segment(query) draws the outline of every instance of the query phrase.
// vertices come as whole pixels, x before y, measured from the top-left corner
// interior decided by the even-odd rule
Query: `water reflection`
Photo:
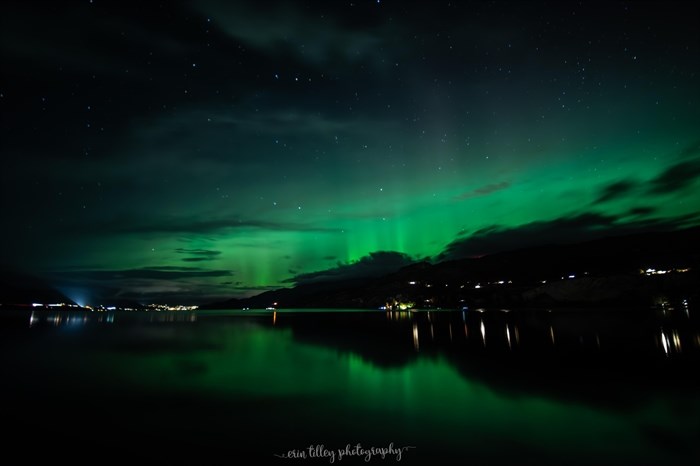
[[[0,326],[4,344],[2,398],[13,401],[4,413],[18,435],[30,435],[38,421],[49,435],[43,441],[55,451],[33,452],[46,462],[69,462],[59,447],[69,443],[71,432],[79,431],[86,440],[80,463],[99,463],[104,432],[128,432],[136,438],[152,438],[154,443],[137,445],[151,462],[196,464],[218,462],[251,454],[262,463],[273,454],[322,443],[334,449],[359,440],[365,445],[416,445],[401,464],[464,464],[466,450],[471,464],[514,464],[525,458],[537,464],[590,464],[602,458],[615,458],[615,463],[684,464],[697,455],[700,409],[694,377],[700,351],[700,333],[693,313],[678,305],[664,314],[657,308],[632,312],[573,310],[558,312],[485,309],[456,311],[326,312],[251,311],[176,313],[70,313],[41,311],[20,315],[17,325]],[[123,464],[137,448],[124,441],[112,461]],[[79,332],[61,331],[72,326],[81,327]]]
[[[308,340],[352,341],[357,338],[358,347],[367,343],[366,330],[382,326],[389,331],[377,342],[385,346],[395,345],[408,349],[403,342],[409,342],[413,351],[454,352],[455,347],[463,351],[478,351],[497,354],[505,351],[522,354],[537,353],[596,355],[615,352],[646,357],[654,351],[667,355],[682,353],[685,348],[699,349],[697,342],[700,335],[697,322],[690,319],[689,303],[685,299],[680,307],[666,305],[659,309],[628,311],[584,309],[572,310],[495,310],[480,308],[469,311],[385,311],[385,325],[381,325],[375,313],[349,313],[340,318],[332,311],[309,314],[292,311],[276,311],[270,314],[272,326],[292,329],[301,338]],[[277,319],[280,313],[286,317],[281,322]],[[400,337],[405,331],[408,339]]]
[[[416,335],[425,335],[429,337],[422,345],[442,351],[459,344],[474,351],[477,345],[490,352],[510,351],[596,354],[602,351],[638,354],[643,357],[656,350],[664,354],[681,353],[689,348],[697,352],[697,339],[700,334],[697,321],[688,318],[689,308],[682,307],[655,314],[655,310],[625,311],[606,310],[526,311],[505,312],[501,310],[478,309],[471,312],[449,312],[445,311],[405,312],[403,317],[397,317],[395,312],[387,318],[390,328],[399,332],[405,328],[403,321],[410,320],[409,332],[417,339]],[[474,341],[470,341],[472,335],[478,336]],[[371,325],[370,319],[365,319],[367,325]]]
[[[416,311],[392,311],[386,311],[387,320],[394,320],[398,321],[405,320],[410,320]]]
[[[456,347],[463,351],[486,351],[490,353],[540,353],[550,351],[560,354],[575,353],[592,355],[607,352],[646,355],[654,351],[667,357],[689,352],[697,354],[700,344],[700,331],[697,320],[691,318],[689,302],[684,299],[675,306],[666,301],[649,310],[627,311],[581,309],[557,311],[547,310],[512,311],[507,309],[493,310],[482,308],[458,311],[384,311],[387,332],[381,339],[381,344],[403,346],[403,341],[409,341],[412,351],[453,352]],[[308,313],[291,311],[257,312],[223,311],[126,313],[122,312],[96,312],[39,310],[27,314],[28,328],[69,326],[76,327],[92,324],[113,324],[117,320],[124,325],[146,322],[155,323],[195,323],[203,317],[208,320],[231,318],[252,319],[264,324],[266,315],[272,327],[290,328],[305,339],[325,341],[324,334],[337,337],[339,333],[344,334],[339,340],[353,341],[366,329],[380,326],[377,312],[342,313],[342,319],[334,311]],[[358,344],[366,343],[366,335],[358,339]],[[404,331],[409,335],[407,340],[400,336]]]
[[[678,330],[671,330],[668,334],[662,327],[660,330],[660,337],[656,344],[660,341],[662,347],[664,352],[667,356],[673,353],[682,353],[682,347],[680,338]]]
[[[197,322],[197,314],[194,312],[164,312],[154,313],[150,312],[149,315],[149,321],[152,322],[173,323],[174,322],[188,322],[192,323]]]
[[[402,367],[422,358],[440,356],[454,366],[465,378],[482,380],[493,388],[507,392],[526,392],[599,405],[620,406],[638,401],[644,396],[654,396],[655,391],[670,389],[665,384],[672,380],[681,380],[680,385],[687,384],[691,368],[700,360],[700,331],[697,320],[688,319],[683,305],[659,315],[656,309],[623,310],[570,309],[566,310],[528,310],[480,309],[460,311],[388,311],[384,317],[370,313],[348,314],[341,318],[332,313],[308,315],[292,313],[276,325],[277,329],[289,329],[296,340],[352,353],[379,367]],[[592,383],[597,385],[597,390],[581,390]]]
[[[96,313],[63,311],[32,311],[29,316],[29,328],[45,325],[51,325],[56,327],[61,326],[82,326],[91,323],[105,323],[110,324],[114,323],[115,315],[113,312]]]
[[[194,312],[153,312],[131,313],[112,311],[100,312],[78,311],[41,311],[31,311],[28,318],[28,323],[30,328],[38,327],[48,325],[56,327],[63,326],[83,326],[89,324],[113,324],[118,317],[121,322],[127,323],[131,322],[172,323],[192,323],[197,322],[197,314]]]

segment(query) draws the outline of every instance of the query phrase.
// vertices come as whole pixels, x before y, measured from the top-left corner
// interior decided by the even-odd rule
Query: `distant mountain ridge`
[[[498,305],[523,306],[585,303],[590,304],[647,303],[664,294],[696,295],[700,284],[698,272],[700,265],[700,226],[671,232],[653,232],[610,237],[574,244],[548,245],[438,263],[420,262],[404,267],[393,273],[377,278],[329,281],[270,291],[249,298],[235,299],[203,306],[210,309],[279,307],[283,308],[326,307],[375,308],[387,305],[401,307],[436,307],[453,308],[468,305]],[[650,276],[643,272],[648,269],[672,272]]]
[[[52,304],[57,304],[61,303],[75,305],[76,303],[59,291],[54,288],[45,281],[39,278],[23,273],[7,271],[2,271],[0,274],[0,303],[4,308],[15,307],[27,307],[33,303]]]
[[[528,248],[470,258],[433,263],[426,261],[413,263],[383,276],[319,281],[265,292],[249,298],[228,300],[199,306],[206,309],[279,308],[409,308],[460,308],[466,306],[525,306],[650,304],[666,296],[679,296],[696,300],[700,286],[700,226],[672,232],[653,232],[610,237],[574,244],[558,244]],[[2,270],[0,274],[0,303],[3,309],[31,307],[32,303],[76,303],[44,280],[24,273]],[[106,304],[120,308],[142,308],[139,303],[111,300]],[[672,272],[667,274],[645,274],[646,269]]]

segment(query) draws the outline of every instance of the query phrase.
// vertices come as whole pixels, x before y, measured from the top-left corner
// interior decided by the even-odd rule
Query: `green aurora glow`
[[[548,7],[510,4],[424,5],[411,9],[390,2],[341,5],[281,3],[263,12],[252,3],[200,3],[140,9],[114,4],[29,5],[12,1],[2,5],[2,93],[3,211],[10,227],[2,230],[3,261],[48,275],[68,289],[82,289],[94,296],[154,300],[197,301],[255,294],[264,289],[290,285],[301,274],[347,265],[378,251],[393,251],[417,259],[451,256],[449,245],[488,231],[517,231],[535,223],[555,226],[571,220],[578,227],[561,233],[562,242],[627,231],[697,225],[700,206],[699,34],[686,5],[618,3]],[[522,246],[508,242],[502,250]]]

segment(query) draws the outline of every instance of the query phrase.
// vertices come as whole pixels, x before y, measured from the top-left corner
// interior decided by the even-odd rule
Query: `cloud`
[[[113,219],[102,223],[94,222],[88,226],[80,226],[81,232],[106,233],[168,233],[191,234],[211,234],[228,232],[233,230],[244,229],[297,232],[334,233],[341,233],[344,229],[337,228],[321,227],[310,224],[291,222],[277,222],[261,220],[246,220],[234,215],[216,218],[204,218],[204,216],[194,215],[162,218],[150,218],[144,221],[142,217],[135,219],[127,218]],[[202,257],[212,257],[212,253],[207,253]],[[178,252],[184,254],[185,248]]]
[[[308,273],[299,274],[290,279],[286,280],[285,283],[293,283],[297,285],[331,281],[337,281],[349,279],[373,277],[385,275],[415,262],[409,255],[403,253],[390,251],[377,251],[365,256],[354,262],[346,264],[338,263],[336,267],[320,271]]]
[[[196,267],[185,267],[164,266],[160,267],[148,267],[132,269],[106,270],[94,270],[72,271],[63,272],[61,275],[68,278],[91,280],[111,280],[134,279],[163,280],[177,280],[189,278],[224,277],[232,276],[233,272],[226,270],[208,270]]]
[[[693,141],[695,142],[689,144],[680,152],[680,156],[683,157],[692,157],[697,156],[700,152],[700,140],[696,141]]]
[[[178,248],[174,250],[177,252],[177,253],[208,257],[217,256],[221,254],[221,251],[212,250],[198,249],[194,249]]]
[[[653,207],[647,206],[638,206],[640,207],[635,207],[630,209],[628,212],[629,215],[634,216],[646,216],[651,214],[657,211],[657,209]]]
[[[288,134],[332,135],[365,134],[379,130],[397,126],[394,122],[383,120],[372,120],[356,118],[344,118],[325,116],[311,112],[303,112],[296,109],[287,109],[239,116],[228,114],[217,115],[212,118],[212,122],[216,125],[231,125],[255,134],[263,133],[274,134]],[[192,118],[183,124],[191,127]],[[203,117],[200,121],[205,121]]]
[[[594,204],[600,204],[623,196],[631,192],[635,188],[636,184],[635,182],[628,180],[623,180],[609,184],[604,187],[598,197],[594,202]]]
[[[184,108],[172,114],[154,118],[150,116],[132,118],[131,123],[135,151],[128,148],[132,158],[142,161],[143,157],[148,157],[150,152],[186,155],[196,150],[198,158],[203,156],[219,161],[223,155],[227,160],[231,155],[231,150],[222,150],[221,144],[230,140],[234,132],[243,146],[258,143],[261,135],[269,136],[271,141],[278,138],[287,141],[314,138],[326,142],[334,138],[360,137],[364,140],[378,140],[388,132],[400,129],[400,123],[394,119],[377,116],[339,114],[307,103],[295,103],[292,95],[284,104],[277,104],[270,107],[263,105],[254,112],[242,108],[222,109],[212,106]],[[126,150],[113,153],[121,158]]]
[[[512,184],[508,181],[503,181],[505,182],[496,183],[482,186],[478,188],[472,190],[453,197],[454,200],[463,200],[490,195],[495,192],[503,190],[508,188]]]
[[[680,191],[693,184],[700,175],[700,157],[693,159],[680,162],[668,168],[651,181],[650,193],[655,194],[668,194]]]
[[[202,303],[230,296],[230,289],[219,283],[211,283],[211,279],[230,280],[235,274],[228,270],[210,270],[198,267],[172,266],[159,266],[128,269],[117,269],[113,270],[93,269],[78,270],[70,269],[52,272],[50,279],[64,288],[78,288],[90,290],[82,294],[91,298],[86,301],[90,304],[113,304],[121,300],[132,300],[144,304],[154,302]]]
[[[204,1],[195,5],[202,13],[213,18],[213,24],[235,40],[267,55],[288,59],[290,57],[314,66],[325,67],[329,65],[368,61],[381,65],[381,54],[386,28],[365,22],[361,27],[352,27],[335,18],[331,15],[310,15],[299,6],[291,3],[272,5],[266,4],[262,9],[253,3]]]
[[[538,221],[511,228],[495,225],[479,230],[468,236],[461,235],[447,246],[442,253],[437,256],[436,260],[448,260],[472,257],[547,244],[560,244],[581,242],[605,236],[638,233],[651,230],[666,230],[680,228],[697,224],[700,219],[700,213],[671,219],[642,219],[630,222],[619,222],[624,216],[616,216],[597,213],[587,213],[579,215],[559,218],[549,221]],[[650,211],[643,209],[639,215]]]
[[[222,253],[221,251],[200,249],[194,249],[178,248],[174,251],[179,254],[184,254],[195,257],[186,257],[181,259],[182,261],[187,262],[199,262],[216,260]]]
[[[666,168],[660,173],[649,181],[650,186],[647,190],[647,194],[657,195],[662,194],[669,194],[683,190],[693,184],[700,176],[700,141],[695,141],[684,148],[679,152],[682,160]],[[621,180],[616,182],[609,184],[602,189],[594,204],[599,204],[630,195],[640,184],[632,180]]]

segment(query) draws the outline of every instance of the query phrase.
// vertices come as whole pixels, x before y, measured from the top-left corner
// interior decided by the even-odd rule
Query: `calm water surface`
[[[700,386],[696,381],[700,358],[700,325],[686,302],[647,310],[621,311],[612,310],[512,311],[493,309],[460,312],[308,311],[208,311],[160,313],[4,312],[0,317],[3,422],[7,428],[2,447],[3,463],[89,464],[234,464],[251,460],[284,465],[332,464],[514,464],[697,464],[700,459]],[[370,447],[387,449],[384,459]]]

